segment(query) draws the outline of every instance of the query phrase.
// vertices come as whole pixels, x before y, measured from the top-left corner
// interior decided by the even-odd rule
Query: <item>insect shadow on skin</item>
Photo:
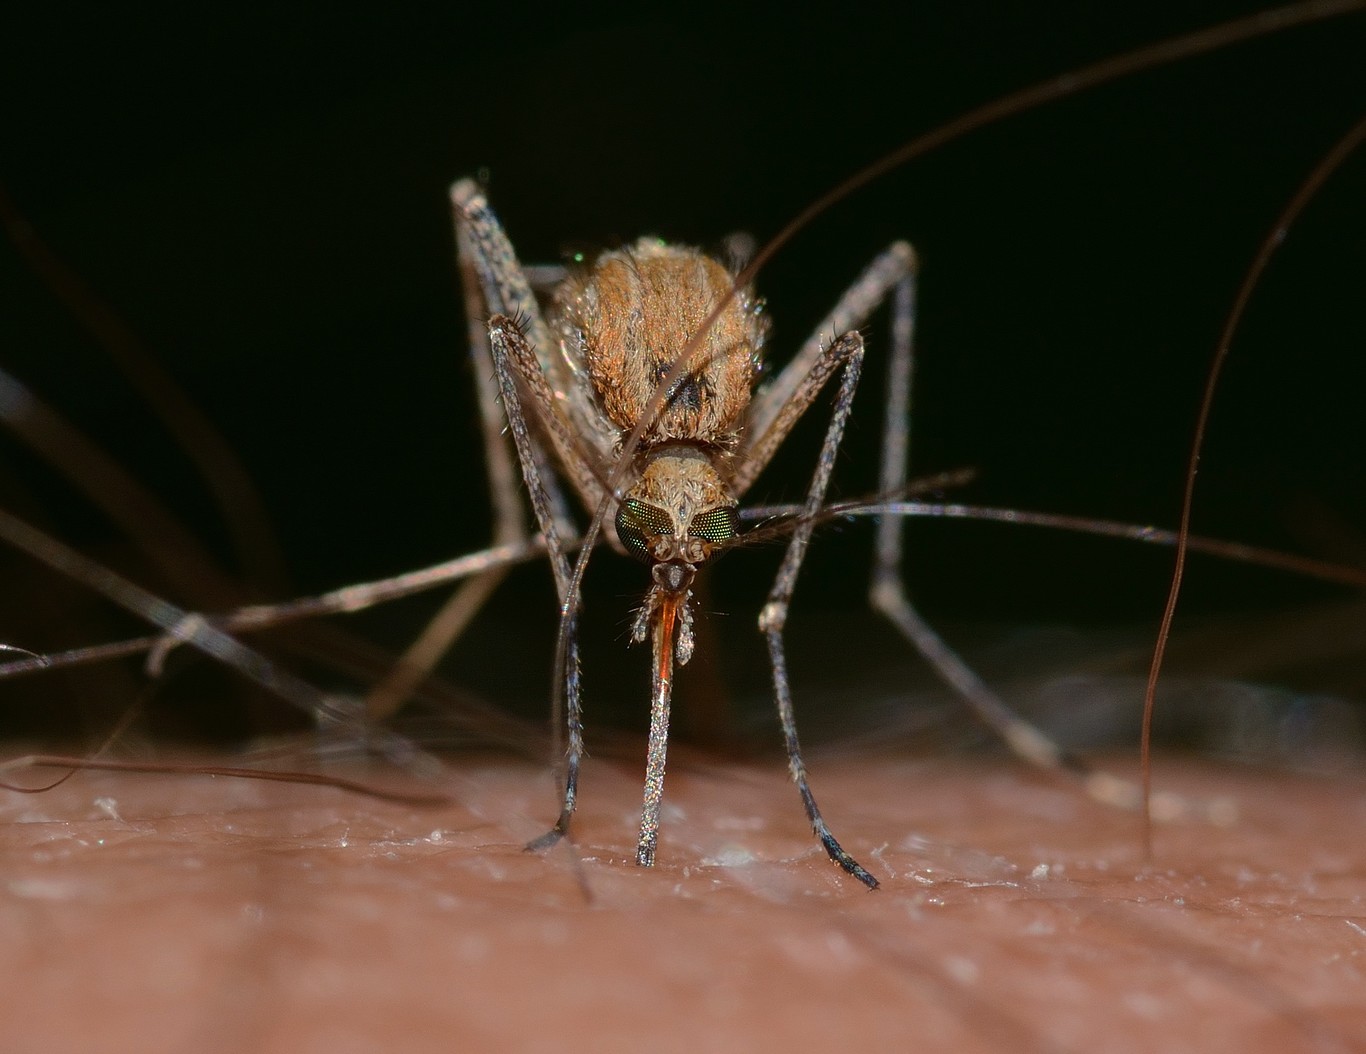
[[[1001,500],[1038,507],[1070,507],[1095,514],[1110,512],[1136,519],[1150,518],[1146,508],[1138,509],[1131,491],[1140,490],[1139,474],[1147,471],[1147,461],[1168,466],[1162,470],[1168,488],[1179,470],[1179,446],[1185,441],[1185,430],[1169,421],[1160,422],[1171,443],[1164,458],[1151,432],[1136,433],[1144,438],[1102,441],[1099,416],[1114,416],[1129,425],[1148,415],[1145,408],[1155,396],[1132,376],[1117,386],[1132,393],[1124,407],[1095,393],[1117,387],[1114,382],[1105,382],[1091,372],[1107,359],[1135,359],[1148,354],[1161,340],[1139,334],[1137,325],[1127,336],[1133,351],[1100,352],[1097,348],[1114,348],[1115,316],[1132,317],[1117,305],[1107,282],[1104,295],[1077,292],[1075,298],[1105,300],[1105,329],[1097,328],[1095,336],[1071,339],[1085,346],[1081,357],[1060,366],[1047,362],[1054,341],[1039,337],[1036,330],[1050,306],[1057,303],[1056,293],[1049,295],[1051,286],[1062,283],[1080,286],[1081,278],[1054,278],[1067,272],[1058,270],[1058,259],[1047,252],[1048,240],[1026,227],[1010,228],[1001,219],[979,219],[971,233],[971,240],[962,252],[976,260],[972,277],[953,282],[948,238],[930,232],[908,229],[906,183],[898,176],[899,191],[876,192],[874,189],[860,195],[869,216],[875,209],[876,219],[864,224],[852,219],[833,225],[840,228],[840,237],[821,242],[818,237],[807,243],[818,247],[811,254],[820,262],[812,267],[809,256],[803,256],[800,268],[804,273],[798,281],[782,259],[762,279],[761,292],[777,303],[780,289],[788,289],[783,295],[804,299],[804,291],[819,287],[824,292],[818,298],[810,293],[812,303],[825,303],[858,270],[859,262],[851,263],[849,255],[857,251],[863,260],[872,255],[863,249],[846,249],[833,243],[846,240],[847,229],[862,226],[883,243],[896,236],[911,235],[930,261],[929,274],[940,273],[940,289],[925,288],[920,301],[927,312],[936,310],[932,303],[951,283],[967,288],[966,300],[955,301],[959,306],[942,310],[975,323],[982,314],[997,313],[1010,318],[1013,324],[995,337],[977,332],[963,340],[949,340],[939,335],[930,344],[928,334],[921,347],[925,348],[924,370],[945,369],[944,363],[957,359],[973,383],[954,394],[942,376],[934,381],[922,373],[923,383],[918,398],[922,420],[917,426],[917,462],[926,466],[972,464],[982,469],[984,479],[1027,481],[1013,484]],[[270,408],[270,404],[260,399],[261,375],[270,376],[266,357],[249,357],[246,363],[231,356],[241,356],[243,349],[260,343],[240,338],[241,329],[233,326],[222,327],[228,333],[212,369],[218,386],[208,399],[211,406],[223,407],[230,402],[251,407],[250,416],[238,419],[232,445],[256,452],[262,463],[286,461],[288,467],[275,466],[265,471],[268,489],[295,492],[300,503],[289,516],[298,518],[286,525],[286,549],[293,554],[303,554],[290,562],[299,567],[298,573],[309,581],[330,585],[357,577],[369,577],[367,569],[379,560],[371,531],[357,531],[346,540],[347,519],[360,520],[357,509],[387,510],[382,518],[387,546],[392,523],[412,526],[417,519],[466,524],[472,519],[470,496],[479,493],[477,482],[448,467],[417,475],[408,466],[415,462],[428,462],[428,455],[412,457],[412,449],[440,450],[449,445],[450,424],[433,427],[427,421],[449,421],[449,397],[459,383],[459,377],[451,377],[449,384],[426,379],[412,387],[422,389],[406,404],[414,408],[390,419],[387,427],[356,427],[356,423],[375,420],[376,408],[388,402],[379,385],[389,380],[393,356],[383,356],[383,365],[376,362],[375,348],[393,347],[406,336],[411,339],[419,328],[411,324],[392,325],[402,315],[403,294],[387,302],[401,306],[376,311],[389,328],[380,330],[345,333],[355,315],[338,313],[332,335],[336,339],[317,342],[323,346],[305,365],[304,381],[289,383],[279,373],[273,387],[290,396],[289,407]],[[465,143],[472,151],[484,150],[477,160],[494,160],[494,171],[501,185],[511,183],[506,196],[500,191],[499,208],[508,215],[517,217],[517,228],[562,232],[566,229],[563,219],[571,204],[591,212],[592,193],[587,183],[560,184],[562,196],[555,208],[557,219],[543,215],[535,203],[536,194],[527,185],[515,182],[530,178],[510,162],[508,152],[485,142],[476,134]],[[282,267],[278,278],[259,277],[260,285],[265,289],[287,289],[315,309],[325,286],[330,296],[350,298],[356,285],[382,289],[392,295],[401,284],[392,277],[366,283],[348,279],[343,271],[324,279],[311,266],[316,252],[297,253],[297,247],[308,239],[296,243],[296,255],[283,254],[286,266]],[[1031,581],[1021,581],[1018,563],[1059,567],[1060,558],[1034,558],[1015,556],[1010,572],[988,565],[983,574],[1002,583],[1002,598],[986,602],[1008,612],[1013,605],[1037,609],[1056,588],[1056,572]],[[799,156],[787,155],[780,170],[788,174],[784,181],[776,167],[771,178],[765,182],[767,188],[783,187],[791,184],[791,171],[820,172],[835,175],[849,168],[847,156],[839,147],[815,151],[809,135]],[[940,562],[953,565],[944,581],[946,584],[936,585],[933,579],[918,584],[918,591],[929,596],[932,604],[937,590],[961,596],[964,592],[964,566],[983,567],[993,548],[1014,548],[1027,542],[982,546],[980,533],[967,542],[976,547],[972,553],[962,552]],[[690,202],[697,202],[699,213],[712,213],[696,240],[714,236],[718,230],[741,226],[772,229],[777,223],[771,219],[775,202],[765,201],[762,210],[770,219],[750,215],[731,217],[728,209],[718,206],[713,192],[709,200],[704,194],[693,194]],[[1068,424],[1056,406],[1038,400],[1035,385],[1047,378],[1070,375],[1075,382],[1085,384],[1086,395],[1068,401],[1089,403],[1090,411]],[[977,184],[958,195],[945,194],[927,175],[923,193],[915,196],[958,225],[961,234],[965,212],[981,213],[978,203],[986,197]],[[1151,291],[1158,285],[1155,276],[1164,264],[1173,264],[1171,245],[1190,243],[1158,238],[1158,250],[1147,262],[1156,266],[1138,267],[1129,281],[1115,277],[1114,286],[1148,290],[1137,301],[1149,309],[1174,299]],[[353,218],[353,212],[345,207],[344,181],[316,198],[306,214],[317,217],[317,229],[326,231],[326,237],[357,232],[357,224],[338,222],[338,216]],[[998,428],[1022,452],[1039,434],[1055,433],[1056,448],[1031,453],[1029,468],[1015,460],[1016,451],[996,455],[986,453],[985,434]],[[1025,271],[1032,278],[1042,275],[1046,278],[1032,288],[1036,307],[1029,308],[1021,300],[994,312],[983,304],[991,303],[996,290],[1024,286]],[[874,109],[870,104],[861,108],[846,97],[835,99],[847,119],[839,134],[868,133],[867,115]],[[1174,369],[1147,364],[1142,372],[1165,391],[1194,392],[1195,382],[1184,383]],[[654,213],[648,220],[638,216],[646,208],[628,201],[615,221],[630,231],[658,226],[657,200],[648,210]],[[1242,216],[1236,220],[1249,240],[1274,211],[1274,201],[1294,177],[1281,182],[1276,191],[1267,193],[1268,204],[1254,220]],[[1129,209],[1144,201],[1143,179],[1152,179],[1153,167],[1123,187],[1113,188],[1114,197],[1125,199]],[[269,252],[242,253],[250,238],[205,239],[203,253],[227,241],[236,249],[236,256],[250,255],[257,267],[280,262],[268,260]],[[447,502],[443,515],[414,516],[411,511],[414,492],[433,495],[432,501]],[[434,316],[442,318],[443,334],[439,338],[427,334],[432,347],[448,347],[450,335],[462,332],[449,309],[435,310]],[[332,555],[345,554],[353,562],[347,571],[336,577],[321,571],[327,547],[336,546]],[[112,410],[97,405],[93,415],[103,422],[105,432],[119,432],[127,410]],[[1187,346],[1191,376],[1196,376],[1207,360],[1207,341],[1193,340]],[[781,307],[774,309],[788,342],[800,331],[799,312],[785,312]],[[782,468],[783,479],[805,479],[810,465],[810,453]],[[1047,479],[1071,496],[1059,500],[1048,500],[1032,481]],[[390,570],[422,562],[420,558],[396,557],[393,548],[383,555],[383,563]],[[865,455],[868,448],[851,447],[844,460],[844,466],[859,466],[876,460]],[[1150,589],[1160,587],[1161,577],[1147,564],[1129,575],[1147,581]],[[318,406],[322,412],[301,429],[300,392],[306,393],[303,403]],[[1122,579],[1106,584],[1099,591],[1109,596],[1138,592]],[[193,208],[213,208],[202,193],[178,199],[186,213]],[[1132,246],[1132,228],[1111,229],[1107,237],[1120,246]],[[300,324],[286,322],[282,327],[273,327],[268,341],[288,340]],[[326,494],[344,493],[352,496],[349,509],[340,509],[323,499]],[[801,588],[815,596],[828,588],[821,584],[840,572],[828,573]],[[677,186],[659,181],[655,197],[683,197]],[[450,533],[447,528],[430,536],[441,535],[436,556],[450,552]],[[622,185],[615,180],[601,180],[596,192],[609,195]],[[408,248],[426,238],[428,249],[441,249],[432,231],[413,239]],[[175,322],[163,322],[162,338],[154,341],[161,346],[175,346],[179,341],[165,339],[166,328],[174,332]],[[1023,375],[1011,374],[1003,357],[1028,364]],[[206,312],[211,318],[224,312],[223,301],[234,297],[212,296],[210,302],[219,306]],[[266,317],[278,317],[270,309],[278,304],[274,297],[265,298],[266,310],[248,313]],[[1211,333],[1220,310],[1217,295],[1205,326]],[[106,439],[116,449],[121,443],[135,447],[155,440]],[[982,164],[983,171],[1009,172],[1006,181],[1012,181],[1015,168],[1007,170],[1004,165]],[[443,279],[428,282],[449,303],[449,289]],[[444,175],[473,168],[471,162],[446,164]],[[384,433],[391,432],[403,440],[402,446],[383,447]],[[965,351],[965,345],[984,346],[990,367],[984,366],[982,359],[971,359],[970,355],[984,354],[976,349]],[[1026,194],[1015,202],[1013,209],[1024,214],[1032,207]],[[346,446],[344,433],[354,433],[368,448]],[[1124,462],[1126,472],[1097,468],[1097,461],[1113,466],[1115,461]],[[1211,179],[1220,195],[1234,181],[1230,179]],[[1077,473],[1078,437],[1085,437],[1080,466],[1088,471]],[[749,153],[742,155],[741,166],[752,160],[756,149],[752,144],[741,148]],[[1004,133],[1012,147],[1027,134],[1024,128],[1015,135]],[[791,212],[791,202],[771,193],[780,209]],[[867,475],[860,481],[863,493],[872,490],[876,484]],[[17,629],[5,638],[27,643],[29,638]],[[1104,153],[1103,147],[1083,146],[1079,153]],[[691,178],[693,185],[705,185],[693,175],[679,174],[679,183]],[[968,432],[971,436],[958,451],[950,452],[956,438],[961,443]],[[184,290],[185,280],[166,282],[173,290]],[[373,241],[376,232],[360,223],[360,231]],[[646,144],[632,156],[650,157],[650,146]],[[1297,173],[1307,168],[1307,160],[1286,168]],[[466,452],[472,447],[473,430],[465,430]],[[1181,329],[1165,312],[1153,312],[1168,319],[1167,328]],[[319,449],[322,445],[336,445],[325,460]],[[478,532],[470,531],[469,544],[479,544]],[[948,414],[958,419],[946,423],[934,415]],[[255,173],[271,167],[263,163],[259,170],[248,164],[248,172]],[[914,576],[932,573],[918,567],[911,568]],[[601,661],[591,664],[594,670],[606,670],[606,664]],[[449,374],[456,372],[454,355],[450,356]],[[250,215],[253,209],[234,210],[234,215]],[[845,277],[832,280],[828,276],[839,270]],[[587,166],[567,165],[571,171],[583,171]],[[563,142],[552,132],[546,137],[551,142]],[[443,409],[431,395],[440,391]],[[522,618],[523,603],[516,604],[517,618]],[[952,353],[933,354],[944,347],[952,347]],[[1050,211],[1035,202],[1033,208],[1041,213]],[[1236,395],[1225,395],[1223,402],[1236,402]],[[899,138],[899,127],[884,133]],[[1064,448],[1073,460],[1058,454],[1058,448]],[[972,414],[962,412],[964,405],[976,408]],[[611,661],[616,664],[629,661],[618,656]],[[638,707],[638,696],[625,692]],[[1058,544],[1072,547],[1078,544],[1070,540]],[[906,176],[913,188],[918,177]],[[107,288],[106,282],[96,281],[97,288]],[[1054,206],[1059,216],[1064,212],[1062,205]],[[90,395],[83,397],[97,403],[100,399]],[[1024,411],[1020,418],[1007,411]],[[1210,236],[1210,242],[1221,241],[1217,235]],[[1096,250],[1092,243],[1086,242],[1087,250]],[[829,180],[814,179],[816,186]],[[591,229],[596,220],[582,225]],[[553,250],[539,254],[553,257]],[[845,482],[845,493],[849,492],[849,482]],[[269,500],[271,507],[283,507]],[[865,429],[870,436],[876,429]],[[1204,284],[1191,282],[1193,288]],[[212,280],[204,283],[212,289]],[[316,542],[326,538],[326,545]],[[1170,121],[1170,114],[1162,120]]]

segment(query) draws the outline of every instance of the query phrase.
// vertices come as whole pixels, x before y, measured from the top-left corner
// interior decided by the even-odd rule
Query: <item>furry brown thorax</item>
[[[691,353],[690,367],[671,388],[664,406],[643,433],[637,458],[637,476],[621,503],[616,522],[618,538],[628,551],[651,561],[698,563],[735,534],[737,501],[726,481],[726,464],[749,404],[767,330],[767,320],[747,290],[727,305]],[[566,358],[583,362],[602,412],[625,436],[648,411],[656,388],[733,287],[733,276],[721,263],[694,249],[643,238],[632,247],[603,254],[590,269],[568,279],[556,293],[553,323]]]

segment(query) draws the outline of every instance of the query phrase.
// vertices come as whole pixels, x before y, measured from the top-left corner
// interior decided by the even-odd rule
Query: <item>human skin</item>
[[[573,844],[537,856],[521,849],[550,819],[556,794],[543,769],[498,758],[454,759],[444,785],[452,805],[416,808],[329,788],[183,776],[83,772],[46,796],[1,798],[5,881],[0,900],[0,968],[9,981],[2,1019],[5,1051],[205,1051],[530,1050],[792,1050],[837,1044],[871,1050],[1366,1050],[1366,781],[1159,758],[1159,786],[1215,806],[1221,823],[1186,818],[1157,826],[1153,861],[1144,862],[1136,817],[1090,801],[1071,784],[1000,758],[916,760],[819,754],[810,761],[816,793],[837,834],[883,882],[871,893],[838,871],[811,838],[785,771],[682,753],[671,766],[658,865],[649,871],[632,863],[640,791],[636,762],[589,762]],[[401,778],[359,765],[341,773],[393,787]]]

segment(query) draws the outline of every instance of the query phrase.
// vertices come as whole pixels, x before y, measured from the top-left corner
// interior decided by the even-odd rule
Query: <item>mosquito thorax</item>
[[[572,275],[556,290],[551,320],[566,359],[582,365],[602,412],[616,427],[628,432],[651,413],[657,386],[686,352],[692,368],[674,384],[642,437],[644,446],[679,440],[727,446],[735,443],[751,395],[768,326],[761,304],[747,289],[727,301],[734,288],[734,277],[724,265],[699,250],[645,238],[626,248],[601,254],[590,268]],[[713,313],[725,301],[719,315],[707,325]]]

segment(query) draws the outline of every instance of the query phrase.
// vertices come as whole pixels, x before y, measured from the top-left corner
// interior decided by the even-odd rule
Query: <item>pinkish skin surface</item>
[[[1178,820],[1158,827],[1156,864],[1141,865],[1136,818],[1092,803],[1070,786],[1000,760],[912,762],[829,756],[812,759],[814,786],[837,834],[884,882],[872,893],[840,874],[810,838],[782,768],[710,764],[682,754],[671,769],[659,864],[650,872],[632,864],[640,788],[634,766],[591,761],[586,770],[575,852],[523,853],[554,809],[547,775],[527,764],[475,759],[454,762],[450,808],[411,808],[329,789],[198,777],[83,774],[44,797],[1,797],[0,974],[9,979],[0,1024],[4,1052],[159,1051],[693,1050],[1140,1051],[1358,1051],[1366,1042],[1366,782],[1160,760],[1161,787],[1228,803],[1236,812],[1225,826]],[[353,768],[345,774],[392,783],[386,774]]]

